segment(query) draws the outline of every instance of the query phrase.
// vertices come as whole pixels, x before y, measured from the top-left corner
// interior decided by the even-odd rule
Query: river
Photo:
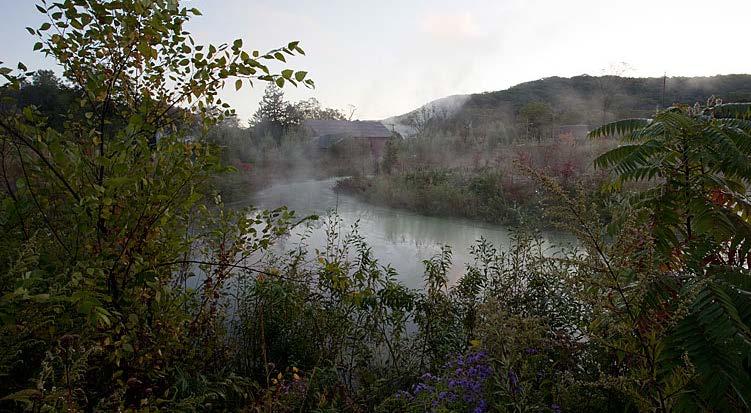
[[[470,260],[469,249],[479,238],[484,237],[500,250],[510,246],[512,233],[508,227],[457,218],[437,217],[426,216],[403,210],[369,204],[347,195],[338,194],[331,189],[339,177],[323,180],[311,180],[273,185],[258,192],[248,194],[233,202],[233,206],[250,205],[259,208],[274,208],[285,205],[299,216],[317,214],[323,218],[335,212],[342,221],[343,227],[347,228],[359,221],[360,234],[364,235],[375,256],[382,265],[390,264],[398,273],[400,281],[409,287],[416,288],[422,287],[423,261],[439,253],[442,245],[450,245],[453,252],[453,265],[449,275],[452,281],[459,277]],[[325,235],[321,223],[313,222],[308,243],[313,248],[325,246]],[[560,245],[570,245],[571,238],[562,234],[548,232],[543,235],[552,252]],[[292,235],[292,239],[299,239],[300,228],[297,233]]]

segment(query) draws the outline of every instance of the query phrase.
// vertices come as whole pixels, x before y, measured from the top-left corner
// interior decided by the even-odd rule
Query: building
[[[304,124],[305,129],[309,132],[311,139],[318,149],[323,150],[327,150],[338,143],[347,139],[351,139],[364,140],[368,142],[371,152],[375,159],[380,159],[385,143],[392,137],[392,132],[387,129],[383,124],[377,121],[356,121],[334,120],[306,120]]]

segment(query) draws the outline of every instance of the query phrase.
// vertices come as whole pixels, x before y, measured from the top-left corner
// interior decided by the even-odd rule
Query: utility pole
[[[665,102],[666,82],[666,72],[664,72],[663,81],[662,91],[661,100],[661,105],[660,109],[663,109],[665,106]]]

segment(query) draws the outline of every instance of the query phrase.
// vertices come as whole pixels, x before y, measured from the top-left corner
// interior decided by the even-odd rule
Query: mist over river
[[[452,282],[462,274],[466,265],[472,258],[469,254],[469,247],[483,236],[501,251],[511,244],[512,231],[508,227],[457,218],[424,216],[404,210],[368,204],[354,197],[336,193],[331,189],[339,177],[322,180],[311,180],[289,183],[277,184],[246,196],[233,195],[232,206],[254,206],[258,208],[269,209],[286,206],[300,217],[312,214],[320,215],[320,219],[309,224],[312,228],[307,243],[312,249],[324,247],[326,238],[323,222],[328,214],[336,213],[342,221],[342,232],[346,231],[359,220],[359,231],[365,238],[382,266],[389,264],[397,271],[399,280],[411,288],[422,287],[423,261],[439,253],[442,245],[450,245],[453,253],[453,264],[449,275]],[[548,232],[543,234],[552,255],[557,246],[572,244],[572,238],[563,234]],[[282,248],[294,246],[300,240],[300,235],[306,228],[298,228],[282,244]]]

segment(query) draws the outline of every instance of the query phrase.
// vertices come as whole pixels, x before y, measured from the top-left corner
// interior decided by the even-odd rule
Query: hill
[[[442,129],[485,128],[492,124],[502,123],[508,126],[523,124],[532,124],[542,129],[565,124],[583,124],[594,125],[621,118],[650,116],[657,108],[675,103],[692,104],[704,101],[713,94],[727,102],[751,101],[751,75],[735,74],[706,77],[669,77],[665,79],[663,96],[663,78],[636,78],[612,76],[598,76],[552,77],[523,83],[505,90],[468,95],[457,95],[431,102],[414,111],[384,120],[388,124],[405,125],[412,128],[412,133],[417,132],[431,122]],[[448,106],[452,110],[442,110]]]

